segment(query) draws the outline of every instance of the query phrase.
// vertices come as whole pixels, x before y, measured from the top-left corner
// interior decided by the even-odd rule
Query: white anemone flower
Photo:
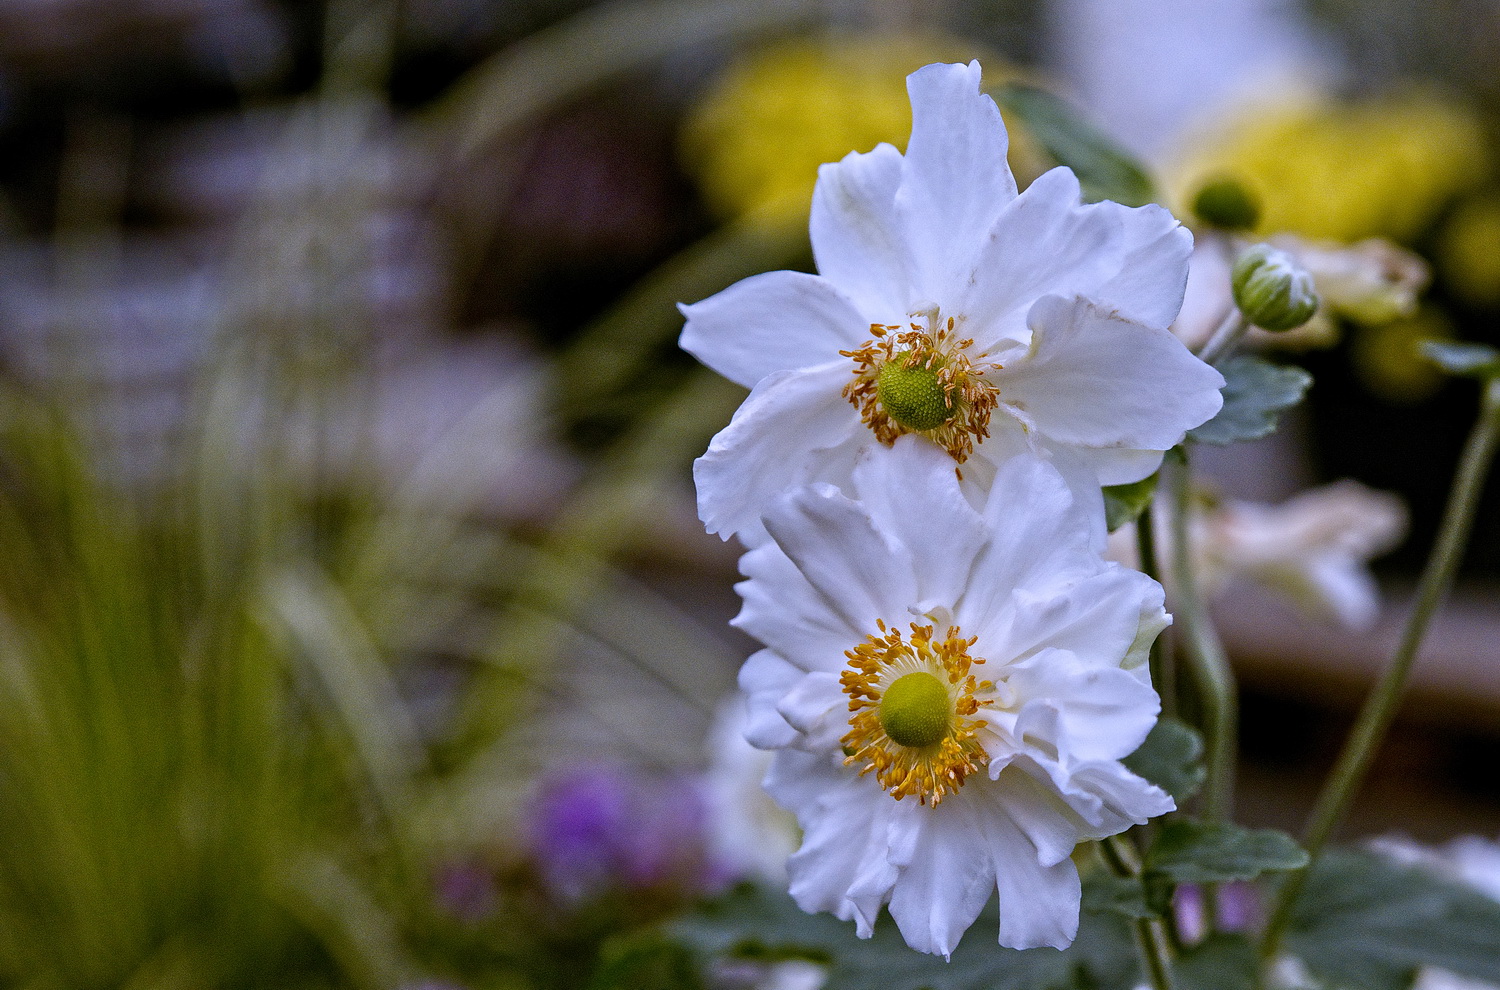
[[[700,514],[710,531],[755,544],[765,537],[758,518],[774,494],[794,485],[824,481],[844,487],[861,448],[916,432],[948,451],[978,503],[998,462],[1025,448],[1051,457],[1079,491],[1140,480],[1157,468],[1163,452],[1219,410],[1223,378],[1167,332],[1182,302],[1193,237],[1164,208],[1083,203],[1077,178],[1065,167],[1045,173],[1020,194],[1006,162],[1008,137],[995,102],[980,91],[980,65],[932,64],[907,77],[914,126],[905,156],[887,143],[820,168],[809,228],[819,275],[780,270],[748,278],[682,311],[687,319],[680,344],[706,365],[753,392],[695,466]]]
[[[852,470],[861,502],[824,483],[783,492],[764,517],[770,539],[744,556],[740,626],[767,646],[745,662],[739,682],[750,698],[748,737],[752,744],[777,751],[765,783],[771,795],[798,817],[804,841],[788,863],[791,894],[805,911],[831,911],[868,937],[884,903],[911,947],[947,956],[994,891],[999,897],[999,942],[1010,947],[1067,946],[1077,933],[1081,880],[1070,856],[1079,841],[1109,836],[1173,809],[1172,798],[1121,765],[1154,726],[1160,707],[1145,662],[1151,641],[1168,623],[1161,586],[1140,573],[1103,560],[1098,530],[1060,474],[1040,457],[1021,453],[1000,466],[982,511],[971,507],[941,449],[919,438],[902,437],[889,449],[871,446]]]

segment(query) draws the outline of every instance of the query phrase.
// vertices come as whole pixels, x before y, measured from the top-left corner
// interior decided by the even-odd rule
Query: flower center
[[[991,701],[974,696],[994,689],[993,682],[978,680],[969,669],[985,661],[968,653],[976,640],[962,637],[957,626],[950,626],[943,638],[935,638],[933,625],[910,624],[910,638],[878,621],[879,632],[845,653],[850,662],[839,681],[849,698],[850,730],[840,739],[847,754],[846,765],[861,764],[861,775],[873,772],[881,786],[897,800],[915,794],[921,803],[937,805],[945,795],[958,791],[966,776],[988,762],[977,737],[978,722],[971,717]]]
[[[942,319],[938,308],[925,313],[926,329],[914,322],[904,331],[899,326],[871,324],[872,338],[856,350],[839,352],[855,361],[854,378],[841,392],[859,411],[880,442],[890,445],[903,433],[921,433],[946,449],[960,465],[971,455],[975,443],[987,437],[990,417],[998,402],[999,389],[985,378],[984,370],[1001,368],[997,363],[978,364],[967,352],[974,340],[955,336],[956,318]]]
[[[926,366],[906,366],[903,353],[896,355],[895,359],[881,365],[876,378],[876,396],[881,406],[899,426],[912,431],[922,431],[936,429],[953,417],[955,410],[937,372]]]

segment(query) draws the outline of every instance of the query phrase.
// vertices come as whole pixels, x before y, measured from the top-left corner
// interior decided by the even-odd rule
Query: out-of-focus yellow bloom
[[[1468,200],[1456,210],[1441,230],[1436,247],[1436,259],[1450,288],[1467,301],[1482,305],[1500,304],[1500,194],[1491,193]]]
[[[770,222],[792,222],[806,218],[819,165],[886,142],[903,150],[912,125],[905,76],[925,64],[984,58],[987,83],[1002,82],[1009,74],[974,44],[943,36],[904,33],[872,35],[822,35],[785,40],[754,52],[729,68],[695,106],[685,125],[682,140],[684,158],[713,210],[726,217],[752,216]],[[1036,155],[1012,127],[1010,161],[1021,182],[1037,174]]]
[[[1205,140],[1173,172],[1177,203],[1186,204],[1202,182],[1211,177],[1235,176],[1261,197],[1262,212],[1256,229],[1263,234],[1293,232],[1317,239],[1350,242],[1381,235],[1408,243],[1454,197],[1484,180],[1489,168],[1489,152],[1480,122],[1467,107],[1430,89],[1411,89],[1368,101],[1347,104],[1309,96],[1288,97],[1235,117]]]
[[[1431,307],[1422,307],[1412,316],[1375,326],[1366,327],[1351,340],[1351,360],[1356,374],[1371,393],[1388,401],[1398,403],[1418,403],[1433,395],[1444,383],[1444,373],[1419,353],[1418,344],[1425,339],[1449,340],[1454,337],[1453,328],[1441,311]]]

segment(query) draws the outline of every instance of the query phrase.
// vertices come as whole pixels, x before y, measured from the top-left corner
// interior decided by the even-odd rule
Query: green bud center
[[[901,426],[914,431],[935,429],[953,418],[955,411],[947,396],[935,370],[919,365],[904,367],[905,351],[881,366],[877,378],[877,398],[887,414]]]
[[[880,725],[890,739],[901,746],[916,748],[926,747],[941,741],[949,732],[952,704],[947,687],[933,674],[919,671],[902,675],[886,688],[879,704],[878,715]]]

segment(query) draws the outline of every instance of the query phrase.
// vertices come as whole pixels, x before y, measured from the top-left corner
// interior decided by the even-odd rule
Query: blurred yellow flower
[[[1452,325],[1440,310],[1425,305],[1412,316],[1364,329],[1352,338],[1351,361],[1360,380],[1371,393],[1389,402],[1415,404],[1432,396],[1444,383],[1444,376],[1435,365],[1421,355],[1417,346],[1424,339],[1451,340],[1454,336]]]
[[[682,137],[683,157],[712,209],[726,218],[751,215],[772,223],[806,219],[819,164],[840,160],[851,151],[868,151],[883,141],[903,150],[912,125],[905,76],[925,64],[985,57],[987,83],[1003,82],[1010,73],[995,70],[996,60],[969,42],[938,35],[899,33],[870,35],[822,35],[788,39],[757,50],[730,67],[699,100],[686,121]],[[1037,155],[1012,130],[1011,165],[1023,183],[1040,171],[1033,163]]]
[[[1453,213],[1440,232],[1436,246],[1436,259],[1448,286],[1466,301],[1481,305],[1494,305],[1500,302],[1500,194],[1490,193],[1467,200]]]
[[[1486,178],[1490,157],[1480,121],[1468,107],[1433,90],[1413,88],[1362,102],[1337,102],[1325,97],[1291,96],[1233,117],[1188,153],[1174,172],[1175,201],[1185,205],[1205,179],[1228,175],[1236,177],[1260,196],[1263,207],[1257,230],[1263,234],[1293,232],[1313,238],[1345,242],[1383,235],[1408,244],[1449,201]]]

